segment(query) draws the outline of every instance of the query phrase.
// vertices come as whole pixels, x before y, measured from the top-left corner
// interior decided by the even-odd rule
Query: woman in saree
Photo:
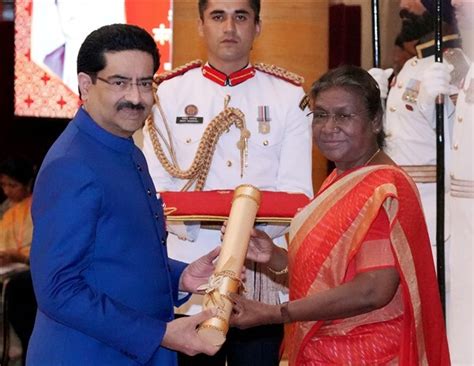
[[[6,160],[0,164],[0,186],[10,203],[8,209],[0,219],[0,265],[4,266],[13,263],[29,263],[29,255],[32,238],[33,227],[31,215],[32,189],[35,173],[34,164],[23,158],[15,157]],[[30,272],[25,271],[8,275],[8,286],[4,288],[4,301],[8,303],[8,320],[21,342],[22,348],[22,364],[25,364],[25,357],[29,339],[33,328],[36,311],[36,301],[34,296]]]
[[[34,169],[33,164],[22,158],[9,158],[0,164],[0,186],[10,203],[9,207],[0,220],[0,265],[5,265],[14,262],[28,263],[29,259],[29,254],[32,238],[33,226],[31,216],[32,188],[34,177]]]
[[[313,141],[325,157],[335,163],[335,169],[326,179],[315,199],[295,216],[290,227],[290,243],[288,252],[274,245],[266,234],[255,229],[252,234],[250,248],[258,254],[258,259],[276,273],[289,273],[290,300],[280,305],[269,305],[245,299],[237,295],[232,297],[235,303],[231,324],[241,328],[272,323],[287,323],[285,331],[285,346],[290,365],[446,365],[450,362],[436,278],[426,226],[415,184],[382,150],[384,137],[380,93],[376,83],[365,70],[353,66],[345,66],[330,71],[314,83],[309,94],[312,119]]]

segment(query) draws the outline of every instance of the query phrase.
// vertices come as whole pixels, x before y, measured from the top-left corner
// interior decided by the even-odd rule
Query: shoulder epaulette
[[[160,74],[154,76],[154,80],[153,80],[156,85],[156,87],[164,81],[165,81],[184,74],[188,71],[202,66],[203,62],[201,60],[197,59],[197,60],[192,61],[178,67],[172,70],[164,72]]]
[[[309,106],[310,100],[309,96],[306,93],[301,100],[299,104],[299,108],[303,111]]]
[[[261,63],[254,64],[254,68],[260,71],[274,76],[284,80],[298,86],[302,86],[304,82],[304,78],[294,73],[280,67],[272,65]]]

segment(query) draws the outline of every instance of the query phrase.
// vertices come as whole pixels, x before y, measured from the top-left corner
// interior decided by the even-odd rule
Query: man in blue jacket
[[[201,341],[196,332],[196,325],[215,314],[212,309],[188,318],[173,320],[173,307],[188,299],[182,292],[195,292],[213,271],[213,261],[218,254],[216,249],[189,265],[168,258],[162,203],[156,196],[144,157],[131,138],[132,134],[142,126],[153,104],[152,78],[159,65],[159,58],[154,39],[140,27],[122,24],[101,27],[89,35],[82,45],[78,55],[77,66],[80,96],[83,102],[75,117],[49,151],[39,173],[34,194],[32,212],[35,230],[31,253],[31,269],[38,306],[37,316],[27,355],[27,363],[31,365],[115,365],[176,365],[176,350],[192,355],[201,352],[213,355],[218,349]]]

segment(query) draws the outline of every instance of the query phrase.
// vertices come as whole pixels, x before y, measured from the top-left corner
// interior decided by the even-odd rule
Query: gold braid
[[[237,146],[241,151],[241,161],[247,148],[247,140],[250,136],[250,132],[246,129],[245,118],[243,112],[236,108],[226,106],[223,111],[216,116],[210,123],[205,130],[202,136],[194,159],[190,167],[186,170],[181,170],[177,165],[176,160],[172,150],[170,153],[174,162],[172,164],[164,152],[158,136],[158,132],[153,119],[153,115],[150,115],[146,123],[155,153],[158,159],[167,172],[173,177],[181,179],[188,179],[187,183],[182,190],[187,191],[195,181],[195,190],[199,191],[203,189],[208,174],[212,159],[219,137],[234,124],[241,132],[241,136]],[[170,150],[171,141],[169,144],[164,141],[167,146],[168,150]],[[171,139],[171,134],[167,135]],[[242,163],[241,169],[244,168]]]

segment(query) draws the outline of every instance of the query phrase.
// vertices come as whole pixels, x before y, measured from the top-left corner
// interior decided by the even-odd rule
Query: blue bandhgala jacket
[[[173,308],[187,299],[178,300],[178,280],[186,264],[169,259],[167,255],[165,224],[161,200],[157,199],[144,157],[131,138],[122,138],[109,133],[94,122],[84,109],[80,108],[77,114],[49,151],[41,167],[34,190],[32,211],[34,226],[34,235],[31,253],[31,269],[38,308],[36,320],[27,355],[27,364],[36,366],[83,365],[176,365],[176,353],[160,346],[168,322],[173,319]]]

